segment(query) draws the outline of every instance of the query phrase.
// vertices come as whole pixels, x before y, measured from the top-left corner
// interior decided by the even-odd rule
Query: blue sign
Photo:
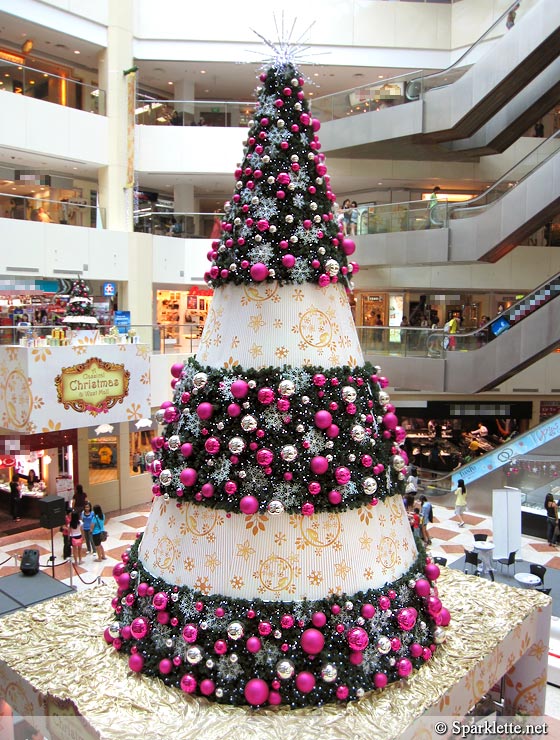
[[[125,334],[129,332],[130,326],[130,311],[115,311],[113,317],[113,321],[114,325],[118,328],[119,334]]]
[[[103,284],[103,294],[104,296],[113,297],[116,295],[116,286],[114,283],[108,282]]]

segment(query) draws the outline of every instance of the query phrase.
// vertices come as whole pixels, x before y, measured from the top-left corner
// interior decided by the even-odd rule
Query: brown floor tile
[[[553,557],[547,562],[546,563],[546,567],[549,568],[556,569],[560,569],[560,556],[557,555]]]
[[[445,544],[440,547],[445,552],[450,554],[457,553],[462,553],[466,550],[463,545],[455,544]]]
[[[15,573],[19,572],[19,567],[18,567],[11,565],[6,565],[1,567],[0,568],[0,578],[3,577],[7,576],[12,575]]]
[[[147,515],[140,515],[121,520],[121,523],[128,526],[139,529],[145,527],[147,522]]]
[[[456,537],[459,533],[431,525],[428,529],[429,535],[432,540],[442,540],[447,541]]]
[[[536,543],[531,543],[526,546],[540,553],[549,553],[553,555],[559,551],[556,548],[549,545],[545,542],[534,542]]]
[[[123,532],[119,537],[120,540],[127,541],[135,541],[137,537],[135,532]]]
[[[471,529],[470,531],[473,535],[478,534],[486,534],[491,539],[493,534],[492,530],[488,529],[482,529],[476,528],[478,529]]]
[[[472,526],[479,524],[485,521],[485,518],[472,514],[466,513],[462,516],[467,525],[468,524]]]

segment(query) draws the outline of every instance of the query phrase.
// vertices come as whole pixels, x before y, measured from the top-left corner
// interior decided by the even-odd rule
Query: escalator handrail
[[[515,0],[491,25],[455,62],[445,69],[438,72],[426,74],[422,74],[417,78],[411,80],[409,84],[412,85],[417,82],[422,82],[421,88],[424,87],[425,81],[443,75],[449,74],[451,70],[459,66],[463,60],[487,38],[502,22],[505,22],[509,13],[515,10],[516,6],[519,5],[519,0]],[[436,87],[446,87],[444,83]],[[453,84],[452,82],[447,84]]]

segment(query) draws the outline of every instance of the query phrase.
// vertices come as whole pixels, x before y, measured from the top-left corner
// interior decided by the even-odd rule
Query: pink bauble
[[[343,238],[341,246],[342,250],[345,255],[349,256],[355,252],[356,246],[353,240],[347,238]]]
[[[320,130],[321,126],[319,119],[315,118],[313,118],[311,122],[312,128],[312,129],[315,133]]]
[[[144,582],[143,582],[138,585],[138,587],[137,592],[139,597],[143,597],[146,595],[148,588],[148,584]]]
[[[244,514],[248,515],[253,514],[257,512],[259,508],[259,502],[256,496],[248,495],[241,498],[239,505],[240,511]]]
[[[317,655],[323,649],[325,641],[322,633],[318,629],[310,628],[303,632],[300,641],[303,651],[312,655]]]
[[[299,691],[303,693],[308,693],[312,691],[315,686],[316,681],[314,676],[311,672],[304,671],[297,674],[295,683]]]
[[[152,604],[155,609],[159,611],[166,609],[169,599],[166,593],[160,591],[154,595],[152,600]]]
[[[119,576],[123,574],[126,570],[126,566],[123,562],[119,562],[113,567],[112,574],[115,580],[118,582],[118,580]]]
[[[326,430],[326,434],[330,439],[334,439],[338,437],[340,432],[339,427],[335,424],[331,424]]]
[[[210,679],[203,679],[200,684],[200,691],[202,695],[208,696],[212,694],[215,690],[215,686],[214,682]]]
[[[171,367],[170,371],[172,376],[175,378],[180,378],[184,367],[184,363],[174,363]]]
[[[363,653],[359,651],[355,651],[350,654],[349,658],[349,662],[353,665],[361,665],[361,662],[362,664],[364,658]]]
[[[369,643],[369,638],[367,633],[362,627],[354,627],[347,632],[347,639],[350,649],[354,651],[363,651]]]
[[[130,574],[127,572],[123,572],[116,580],[118,585],[120,589],[125,590],[129,588],[130,582]]]
[[[213,414],[213,407],[211,403],[207,402],[203,402],[198,405],[196,412],[198,416],[201,420],[207,420],[211,418]]]
[[[227,651],[227,642],[224,640],[217,640],[214,644],[214,652],[219,655],[224,655]]]
[[[443,607],[442,608],[439,613],[439,614],[441,621],[441,626],[448,626],[451,620],[451,616],[449,611],[447,608]]]
[[[332,415],[326,410],[320,410],[315,413],[314,420],[316,426],[320,429],[326,429],[330,427],[332,423]]]
[[[373,680],[374,686],[379,689],[383,688],[387,685],[388,681],[387,675],[383,673],[375,673]]]
[[[324,473],[328,470],[329,464],[327,458],[322,456],[316,456],[311,459],[310,466],[311,469],[314,474],[319,475]]]
[[[263,387],[259,389],[257,395],[258,401],[264,405],[268,405],[274,402],[275,398],[275,394],[272,388],[267,387]]]
[[[268,268],[265,264],[261,263],[255,263],[250,269],[250,274],[252,279],[256,282],[260,282],[266,279],[268,275]]]
[[[311,120],[310,116],[306,113],[302,113],[300,116],[300,119],[299,119],[302,124],[302,125],[307,126],[310,124]]]
[[[214,437],[209,437],[205,442],[205,450],[210,454],[217,454],[220,450],[220,440]]]
[[[391,602],[388,596],[381,595],[378,600],[379,608],[383,611],[387,611],[391,606]]]
[[[403,427],[399,426],[398,425],[395,429],[395,439],[397,443],[401,444],[405,439],[407,435],[406,436],[406,431]]]
[[[348,686],[342,685],[341,686],[337,687],[336,694],[337,698],[341,701],[344,701],[348,698],[349,692]]]
[[[426,597],[429,595],[431,586],[429,582],[425,579],[421,578],[416,581],[414,588],[417,594],[422,597]]]
[[[371,619],[375,614],[375,608],[372,603],[367,603],[362,606],[361,611],[361,615],[366,619]]]
[[[423,650],[422,646],[418,643],[412,643],[409,648],[410,655],[414,658],[420,657],[422,654]]]
[[[285,254],[282,258],[282,262],[283,266],[289,269],[293,267],[295,263],[295,259],[294,255],[290,254]]]
[[[315,508],[314,505],[309,502],[305,502],[302,506],[301,512],[303,516],[313,516],[315,512]]]
[[[115,638],[111,635],[108,626],[104,631],[103,635],[105,640],[107,644],[112,644]]]
[[[129,668],[134,672],[141,672],[144,665],[144,658],[138,653],[134,653],[130,655],[128,662]]]
[[[193,451],[193,447],[191,443],[184,443],[181,447],[181,454],[185,457],[189,457],[191,456]]]
[[[173,669],[173,664],[171,660],[164,658],[159,662],[158,669],[161,674],[166,675],[170,673]]]
[[[401,609],[397,613],[397,622],[400,628],[401,629],[407,631],[412,630],[416,623],[417,615],[417,610],[412,607],[406,607]]]
[[[198,475],[197,471],[193,468],[184,468],[181,472],[179,477],[182,484],[188,487],[195,485]]]
[[[192,694],[196,691],[197,684],[196,680],[192,674],[185,674],[181,679],[180,684],[180,688],[186,693]]]
[[[282,699],[281,694],[277,691],[270,691],[268,698],[268,703],[271,705],[279,705],[282,703]]]
[[[393,413],[388,413],[383,416],[382,420],[384,425],[386,429],[393,430],[398,424],[398,420],[397,416]]]
[[[269,696],[269,688],[267,683],[263,679],[255,678],[247,682],[244,689],[244,694],[248,703],[253,706],[257,706],[265,703]]]
[[[315,612],[312,616],[312,622],[314,626],[319,628],[323,627],[326,623],[327,619],[326,615],[322,612]]]
[[[325,287],[330,284],[331,280],[329,276],[326,274],[321,274],[319,277],[318,281],[318,285],[321,287]]]
[[[204,498],[211,498],[214,494],[215,489],[213,484],[209,483],[205,483],[201,488],[200,492]]]
[[[342,496],[340,492],[336,490],[331,490],[328,494],[328,499],[331,504],[336,505],[340,504],[342,500]]]
[[[195,643],[198,635],[198,629],[195,624],[190,623],[185,625],[182,631],[182,635],[184,640],[188,643]]]
[[[246,646],[247,650],[251,653],[256,653],[260,651],[261,647],[261,642],[259,638],[255,636],[249,638],[246,642]]]
[[[132,637],[135,639],[143,639],[149,633],[150,627],[148,620],[144,617],[136,617],[132,622],[130,626],[131,630]]]
[[[229,416],[233,418],[237,417],[238,416],[242,413],[242,409],[241,408],[238,404],[234,403],[228,405],[227,410]]]
[[[425,566],[424,571],[426,576],[430,581],[434,581],[438,579],[440,575],[440,569],[438,565],[434,563],[430,563]]]
[[[407,658],[400,658],[396,664],[397,672],[400,677],[407,677],[411,674],[413,667],[411,661]]]
[[[342,466],[335,469],[335,479],[339,485],[344,485],[348,483],[351,478],[351,474],[349,469],[343,466]]]
[[[442,604],[439,598],[435,596],[430,596],[428,599],[428,612],[432,617],[436,615],[440,612],[442,608]]]
[[[238,379],[233,382],[230,387],[231,392],[234,397],[240,399],[244,398],[248,395],[249,391],[249,387],[247,382],[242,379]]]

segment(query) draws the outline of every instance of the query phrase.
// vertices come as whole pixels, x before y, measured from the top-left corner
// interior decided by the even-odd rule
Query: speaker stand
[[[54,580],[55,576],[55,563],[56,557],[54,551],[54,530],[51,526],[50,530],[51,536],[51,555],[46,562],[51,563],[52,572],[52,576]]]

